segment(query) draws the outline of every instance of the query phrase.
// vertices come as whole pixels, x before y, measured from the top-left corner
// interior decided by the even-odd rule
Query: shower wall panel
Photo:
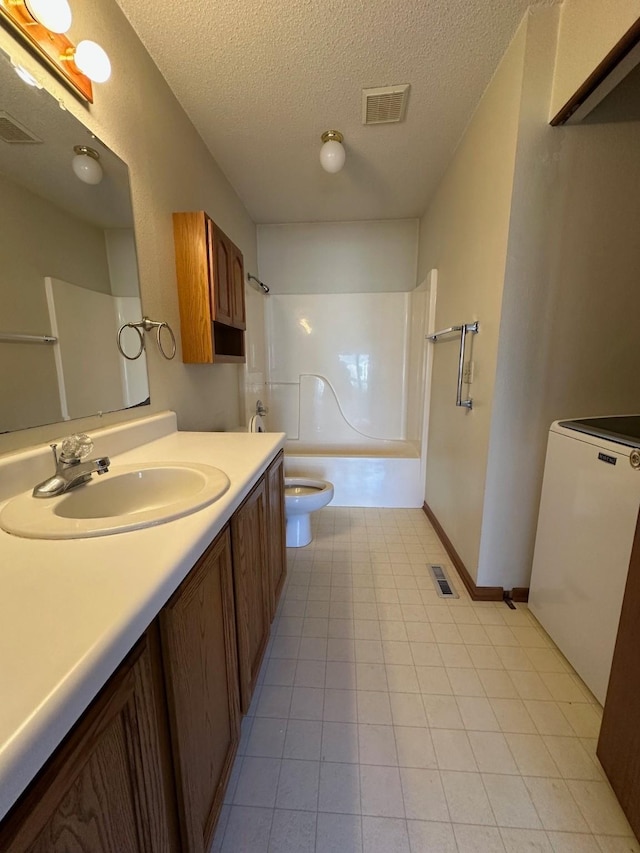
[[[406,438],[407,348],[409,320],[410,293],[379,293],[274,295],[269,297],[267,307],[271,428],[283,429],[290,436],[305,441],[330,442],[340,435],[341,442],[357,438],[358,434],[368,438],[400,440]]]

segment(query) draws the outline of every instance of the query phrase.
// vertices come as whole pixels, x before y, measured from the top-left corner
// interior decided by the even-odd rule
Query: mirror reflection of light
[[[22,66],[14,63],[12,63],[15,71],[18,76],[28,85],[39,89],[43,88],[39,81],[28,71]]]
[[[346,367],[350,380],[352,386],[366,392],[368,388],[368,379],[370,359],[370,354],[340,354],[338,357],[340,362]]]
[[[299,324],[302,329],[309,335],[311,334],[313,330],[310,324],[306,318],[303,318],[299,320]]]

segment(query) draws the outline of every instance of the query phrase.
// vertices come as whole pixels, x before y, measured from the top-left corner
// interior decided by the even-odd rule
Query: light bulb
[[[346,153],[342,144],[343,138],[342,134],[338,131],[326,131],[321,137],[323,144],[320,150],[320,161],[324,170],[330,173],[336,173],[340,171],[344,165],[346,157]]]
[[[82,40],[78,44],[75,50],[74,57],[74,62],[78,69],[94,82],[99,83],[107,82],[111,74],[111,64],[108,56],[106,52],[100,45],[93,41],[89,40]]]
[[[28,11],[35,20],[51,32],[61,34],[68,31],[72,22],[72,13],[68,0],[25,0],[25,5]]]
[[[72,160],[72,167],[74,172],[79,179],[85,183],[92,185],[99,184],[103,177],[103,170],[99,162],[99,155],[95,150],[86,146],[74,146],[75,155]]]

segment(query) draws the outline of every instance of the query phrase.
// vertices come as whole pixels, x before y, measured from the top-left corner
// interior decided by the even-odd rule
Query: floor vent
[[[431,573],[439,596],[443,598],[460,598],[449,579],[445,570],[442,565],[436,564],[431,564],[429,567]]]
[[[410,84],[397,86],[363,89],[363,124],[369,125],[374,124],[401,122],[405,117]]]
[[[33,134],[22,124],[5,111],[0,111],[0,140],[9,143],[19,143],[23,144],[27,143],[40,143],[43,141]]]

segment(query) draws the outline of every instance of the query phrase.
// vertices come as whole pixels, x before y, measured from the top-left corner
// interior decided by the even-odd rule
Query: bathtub
[[[288,440],[285,446],[285,475],[313,477],[327,480],[334,484],[334,499],[330,505],[348,507],[386,507],[409,508],[422,507],[424,499],[424,479],[418,444],[410,441],[380,441],[367,445],[344,444],[338,445],[303,443],[296,440]]]

